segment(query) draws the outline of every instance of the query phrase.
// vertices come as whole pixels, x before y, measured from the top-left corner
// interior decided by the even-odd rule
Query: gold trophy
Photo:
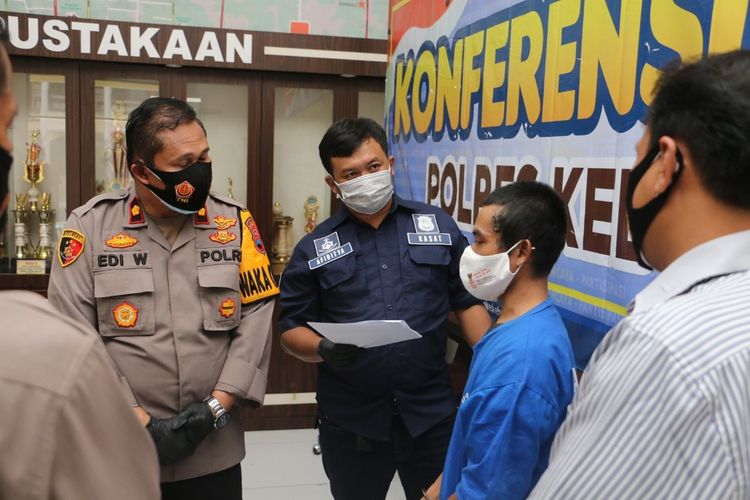
[[[14,256],[17,259],[22,259],[29,256],[26,227],[29,211],[26,207],[28,198],[27,193],[15,194],[16,202],[15,208],[12,211],[14,218],[15,251]]]
[[[273,275],[280,275],[288,264],[291,256],[291,234],[293,221],[292,217],[283,215],[283,210],[279,202],[275,202],[272,209],[273,233],[273,242],[270,261]]]
[[[233,188],[233,181],[232,177],[227,177],[227,196],[230,198],[234,199]]]
[[[51,209],[51,194],[43,191],[40,196],[41,205],[38,213],[39,219],[39,242],[36,250],[35,257],[48,261],[51,255],[51,236],[50,221],[54,221],[54,209]]]
[[[318,199],[315,195],[311,195],[306,198],[304,205],[304,211],[306,222],[304,229],[305,233],[311,233],[315,229],[319,206]]]
[[[38,186],[44,179],[44,172],[45,162],[40,160],[42,148],[39,144],[40,130],[34,130],[31,134],[31,143],[27,145],[27,152],[24,164],[23,179],[32,186],[24,193],[15,194],[16,204],[12,211],[14,218],[14,233],[16,268],[16,274],[44,274],[52,252],[52,232],[51,227],[55,212],[51,207],[51,194],[46,192],[40,192]],[[31,239],[34,232],[38,237],[38,242],[35,246]],[[36,228],[32,225],[37,222]]]
[[[110,185],[111,190],[126,189],[130,183],[130,178],[126,166],[126,152],[124,144],[125,134],[118,126],[112,134],[113,145],[112,150],[112,157],[114,174],[114,178]]]
[[[40,132],[39,130],[34,130],[31,135],[32,139],[30,144],[27,145],[27,154],[24,163],[24,168],[23,179],[32,185],[27,191],[29,204],[29,211],[36,212],[37,208],[39,191],[36,185],[44,180],[44,162],[39,161],[39,157],[42,149],[38,143]]]

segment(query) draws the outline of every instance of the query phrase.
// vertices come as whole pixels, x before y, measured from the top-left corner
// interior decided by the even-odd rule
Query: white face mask
[[[361,176],[346,182],[339,184],[334,181],[334,184],[342,191],[339,197],[347,207],[359,213],[370,215],[374,214],[381,210],[388,202],[391,198],[393,193],[393,186],[391,176],[390,167],[388,170],[376,172],[371,174]]]
[[[520,240],[505,252],[485,256],[477,254],[470,246],[466,247],[460,260],[459,271],[464,286],[469,293],[480,300],[495,301],[504,293],[520,269],[520,265],[514,274],[510,269],[509,253],[524,240]]]

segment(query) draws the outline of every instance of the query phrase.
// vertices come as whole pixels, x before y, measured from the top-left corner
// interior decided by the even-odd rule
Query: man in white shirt
[[[750,241],[750,52],[738,51],[667,69],[657,84],[642,138],[637,146],[638,163],[630,173],[627,207],[633,243],[641,265],[662,273],[634,299],[630,314],[609,332],[592,357],[564,423],[553,444],[549,466],[532,493],[531,498],[748,498],[750,494]]]

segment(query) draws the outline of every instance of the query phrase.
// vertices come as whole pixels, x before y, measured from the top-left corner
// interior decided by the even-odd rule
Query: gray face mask
[[[383,208],[391,198],[393,194],[393,187],[390,168],[388,170],[376,172],[371,174],[361,176],[346,182],[339,184],[334,181],[334,183],[340,190],[342,194],[338,196],[348,208],[356,212],[369,215],[375,214]]]

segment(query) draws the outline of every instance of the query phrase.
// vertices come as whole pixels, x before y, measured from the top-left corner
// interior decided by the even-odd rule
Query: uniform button
[[[389,311],[393,310],[393,307],[390,303],[389,305],[388,303],[387,308]]]
[[[387,264],[382,264],[382,266],[381,266],[383,270],[387,270],[388,268]]]

